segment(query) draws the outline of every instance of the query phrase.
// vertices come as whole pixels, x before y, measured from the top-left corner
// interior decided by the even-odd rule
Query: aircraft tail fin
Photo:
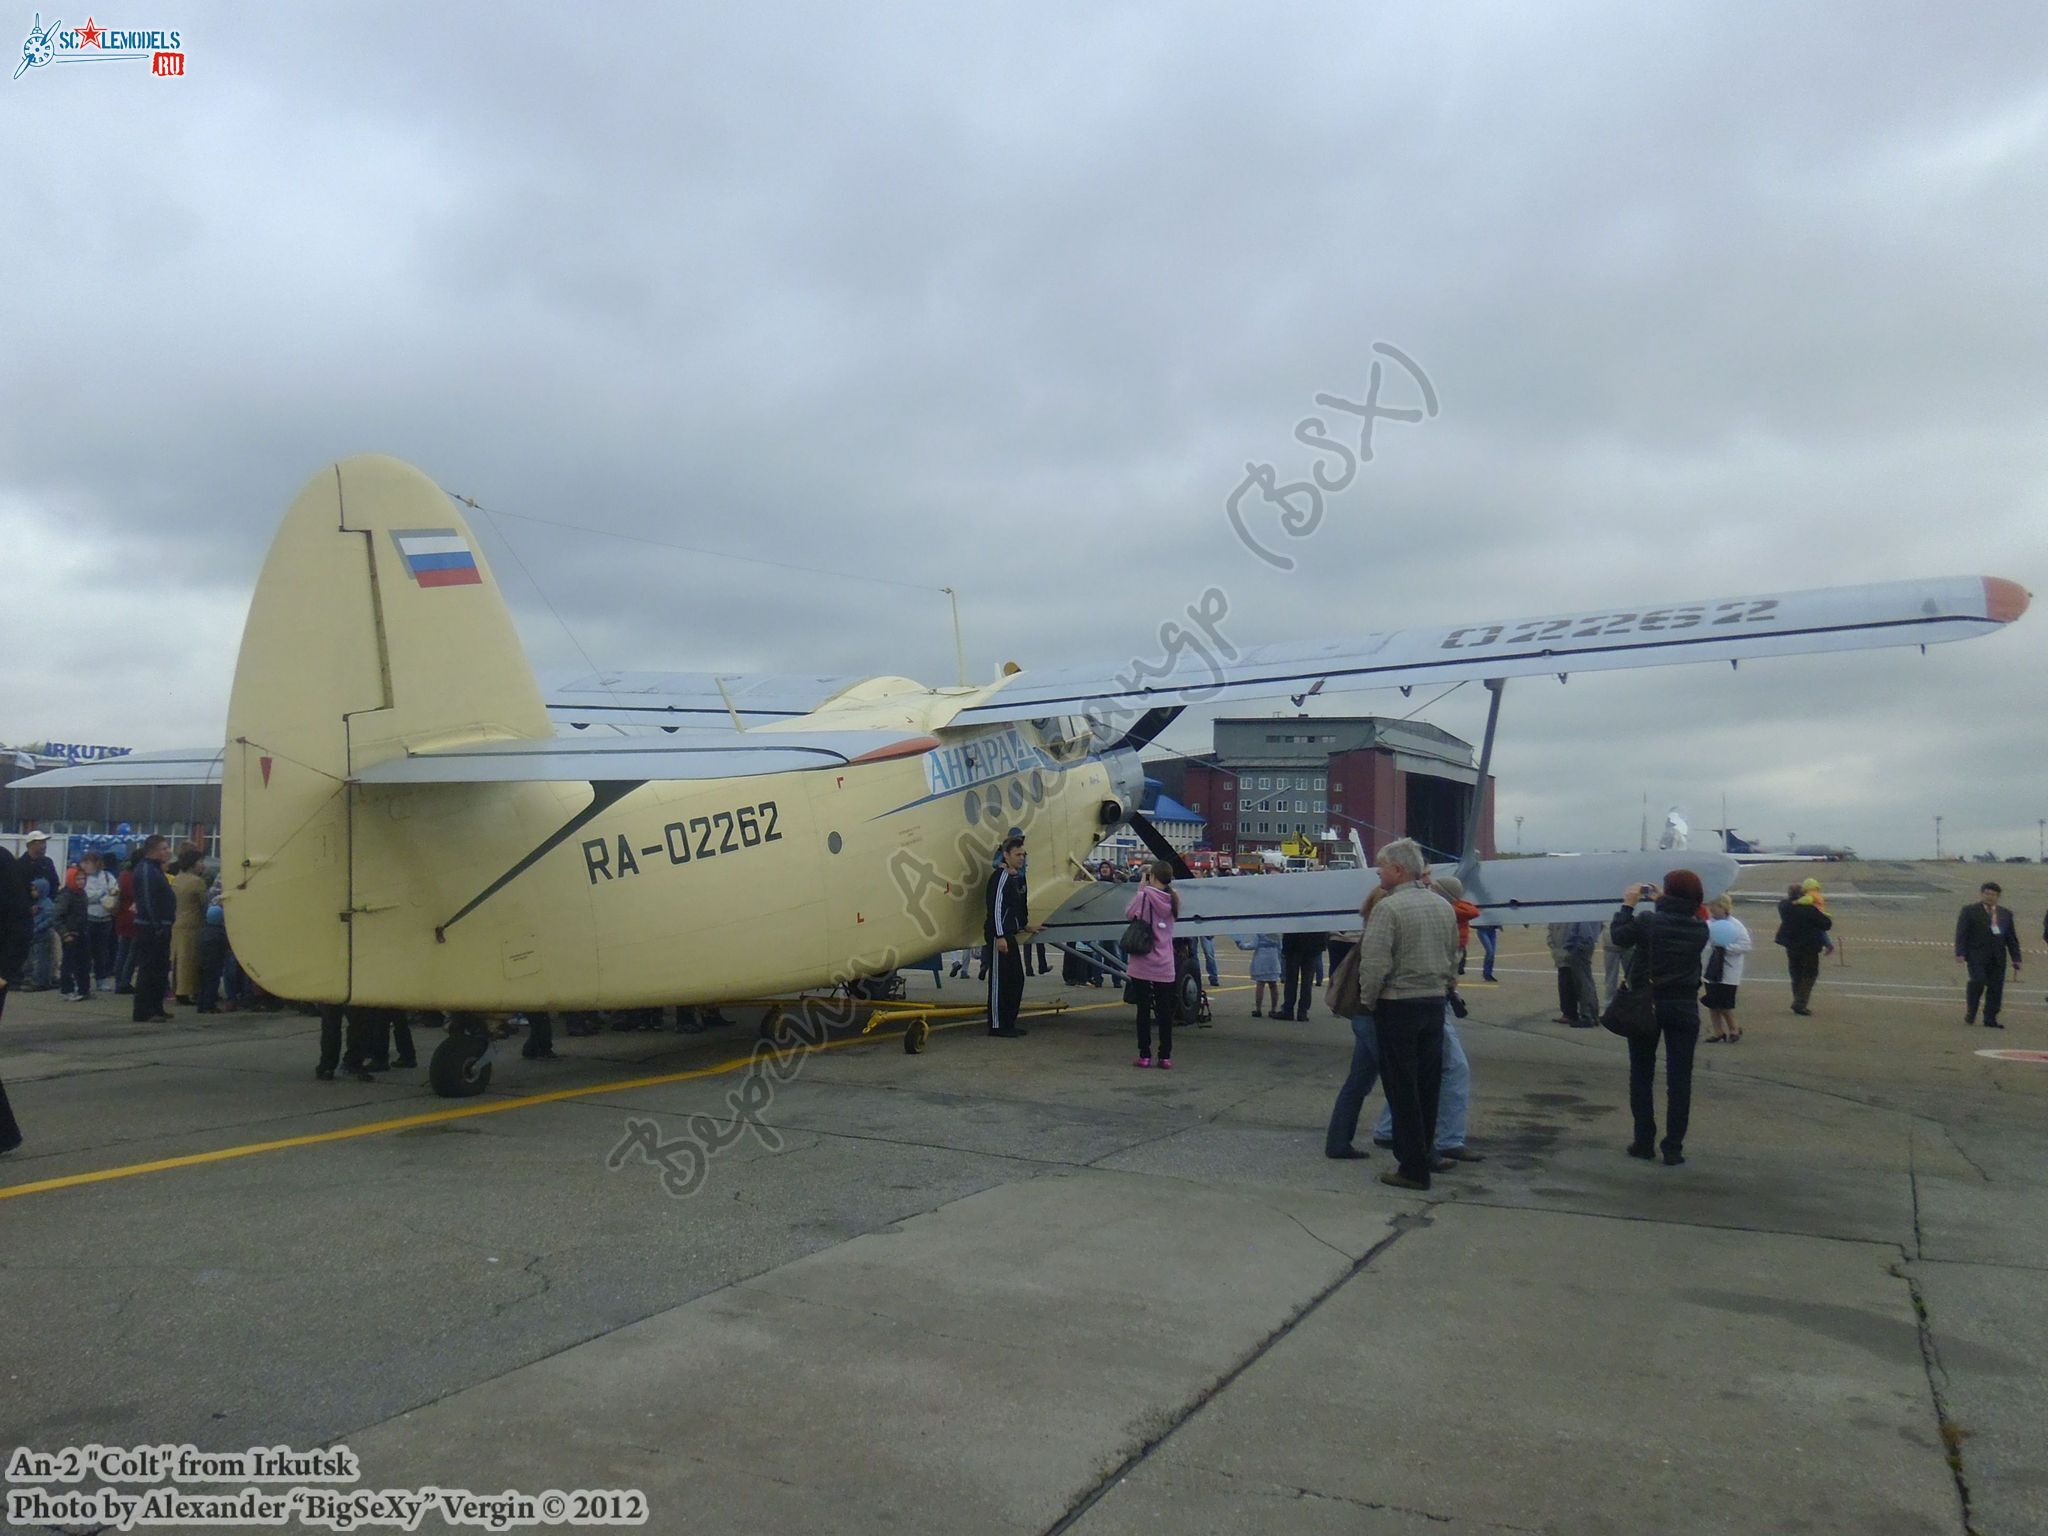
[[[236,955],[268,989],[295,998],[338,1002],[349,995],[355,818],[364,813],[357,775],[412,748],[553,735],[542,696],[483,552],[454,503],[427,475],[392,458],[365,455],[326,467],[310,481],[290,507],[273,541],[253,596],[231,694],[223,778],[223,883]]]

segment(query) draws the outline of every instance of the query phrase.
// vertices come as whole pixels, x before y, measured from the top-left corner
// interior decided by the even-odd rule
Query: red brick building
[[[1320,841],[1332,833],[1342,841],[1356,828],[1369,856],[1387,842],[1403,836],[1416,838],[1434,861],[1460,856],[1477,772],[1473,746],[1426,722],[1375,717],[1219,718],[1214,724],[1215,750],[1200,757],[1159,759],[1146,763],[1147,776],[1160,780],[1169,794],[1206,819],[1210,846],[1227,855],[1272,848],[1297,835]],[[1479,852],[1494,857],[1494,786],[1490,777],[1479,807]]]

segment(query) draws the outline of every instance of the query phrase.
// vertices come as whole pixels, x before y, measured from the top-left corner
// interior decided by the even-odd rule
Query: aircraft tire
[[[490,1041],[481,1035],[465,1032],[451,1032],[432,1053],[429,1065],[429,1079],[434,1092],[440,1097],[461,1098],[481,1094],[488,1086],[492,1072],[491,1064],[478,1062],[490,1045]]]

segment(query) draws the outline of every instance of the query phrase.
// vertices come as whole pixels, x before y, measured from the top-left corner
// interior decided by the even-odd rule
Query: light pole
[[[1941,831],[1943,820],[1943,816],[1937,815],[1934,819],[1935,843],[1935,857],[1937,861],[1942,859]]]
[[[2037,828],[2040,838],[2040,844],[2038,862],[2048,863],[2048,818],[2037,819]]]
[[[1516,834],[1516,851],[1519,855],[1522,851],[1522,827],[1524,816],[1519,814],[1515,816]]]

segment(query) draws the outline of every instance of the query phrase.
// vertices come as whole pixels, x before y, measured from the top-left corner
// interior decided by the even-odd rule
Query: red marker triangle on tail
[[[267,788],[270,780],[273,761],[272,756],[259,756],[259,763],[263,784]]]

